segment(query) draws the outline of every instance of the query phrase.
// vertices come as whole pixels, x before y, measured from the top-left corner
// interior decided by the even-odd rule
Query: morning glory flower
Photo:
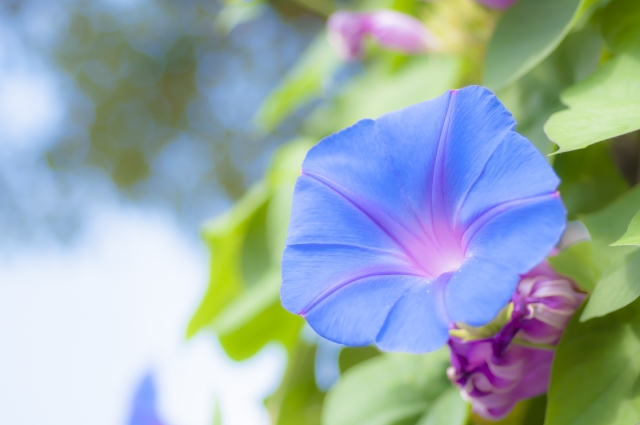
[[[542,261],[557,243],[565,226],[566,213],[556,188],[560,182],[546,160],[524,137],[514,132],[515,121],[498,99],[486,88],[471,86],[372,120],[364,120],[319,142],[306,156],[295,189],[286,245],[283,255],[281,299],[285,309],[303,316],[317,333],[334,342],[357,346],[374,343],[383,350],[419,353],[435,350],[445,344],[455,322],[479,327],[491,321],[511,299],[521,276]]]
[[[370,36],[379,44],[386,48],[412,54],[436,49],[436,39],[420,21],[408,15],[393,10],[377,10],[369,12],[358,12],[338,11],[330,16],[327,23],[329,40],[341,58],[345,60],[359,59],[363,53],[363,43],[365,36]]]
[[[456,331],[449,341],[451,366],[447,371],[448,378],[460,389],[462,397],[472,404],[474,410],[487,419],[499,420],[508,414],[518,401],[545,393],[548,389],[551,367],[554,353],[541,345],[556,345],[573,313],[577,310],[585,297],[570,280],[558,274],[545,261],[522,277],[514,294],[507,323],[493,336],[479,339],[462,339]],[[517,345],[518,340],[539,345],[535,347]]]

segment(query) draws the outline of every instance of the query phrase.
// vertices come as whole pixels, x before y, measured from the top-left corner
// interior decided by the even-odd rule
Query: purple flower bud
[[[473,410],[485,418],[497,420],[507,415],[519,400],[536,396],[547,391],[552,360],[554,352],[533,348],[511,345],[498,357],[493,354],[493,340],[480,340],[463,342],[455,337],[450,340],[452,366],[447,371],[448,378],[460,389],[462,397],[473,405]],[[479,356],[484,355],[484,360]]]
[[[575,284],[569,280],[561,276],[545,261],[524,276],[520,282],[512,300],[514,304],[514,310],[526,311],[518,337],[529,342],[539,344],[556,344],[559,340],[561,335],[569,320],[585,298],[585,294],[578,292]]]
[[[328,22],[328,32],[329,40],[341,57],[346,60],[351,60],[361,58],[363,51],[363,40],[366,35],[370,36],[382,46],[386,48],[412,54],[416,54],[429,50],[436,50],[436,39],[427,28],[418,20],[406,14],[390,10],[378,10],[364,13],[339,11],[330,16]]]
[[[456,336],[450,338],[451,366],[447,372],[449,379],[460,389],[462,397],[471,403],[477,413],[489,419],[499,419],[507,415],[519,400],[536,396],[547,391],[553,354],[548,348],[516,345],[513,340],[542,345],[556,344],[568,322],[585,297],[571,281],[557,274],[545,261],[523,276],[513,296],[508,321],[494,336],[482,339],[464,340]],[[481,329],[477,334],[482,335]]]

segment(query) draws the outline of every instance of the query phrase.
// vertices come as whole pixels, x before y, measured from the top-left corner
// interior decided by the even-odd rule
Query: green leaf
[[[215,330],[226,353],[234,360],[244,360],[254,355],[266,344],[271,341],[281,341],[288,350],[294,346],[304,322],[302,318],[287,312],[281,305],[279,296],[280,280],[280,270],[275,268],[266,274],[263,281],[247,289],[222,310],[215,318],[211,324],[212,329]]]
[[[613,246],[628,245],[635,245],[640,246],[640,210],[634,217],[631,221],[627,230],[623,236],[617,241],[612,244]]]
[[[307,138],[300,138],[281,146],[274,154],[271,160],[271,164],[266,176],[266,179],[270,188],[273,189],[283,184],[291,184],[295,183],[296,178],[300,175],[302,163],[308,151],[314,144],[314,140]]]
[[[419,421],[428,421],[432,407],[436,409],[432,420],[438,420],[442,410],[449,406],[457,411],[449,411],[450,421],[441,423],[463,425],[466,421],[467,403],[459,403],[457,399],[447,391],[451,386],[445,372],[449,362],[447,349],[443,349],[426,355],[386,354],[373,358],[350,369],[328,393],[322,417],[322,423],[326,425],[370,425],[415,424]],[[452,422],[453,418],[460,421]]]
[[[294,184],[304,155],[310,144],[308,140],[300,140],[283,146],[276,152],[265,181],[257,184],[228,212],[218,217],[205,227],[203,235],[211,250],[211,270],[210,285],[200,306],[189,324],[187,335],[191,335],[203,328],[214,330],[227,354],[236,361],[251,357],[270,341],[280,341],[289,351],[294,347],[304,320],[283,310],[279,298],[280,276],[280,262],[286,236]]]
[[[218,399],[216,398],[214,406],[214,410],[213,419],[212,425],[223,425],[221,409],[220,404]]]
[[[513,5],[501,18],[496,28],[487,50],[483,84],[495,91],[507,85],[524,75],[545,59],[561,42],[579,17],[579,11],[585,7],[585,0],[520,0]]]
[[[307,126],[307,131],[320,136],[324,136],[354,124],[363,118],[376,118],[383,114],[431,99],[456,86],[461,73],[461,61],[457,58],[449,56],[420,56],[409,59],[400,69],[390,68],[388,63],[381,60],[352,81],[331,107],[324,107],[314,111]]]
[[[320,425],[321,412],[324,395],[316,386],[314,371],[314,364],[316,347],[300,341],[294,352],[288,366],[281,384],[274,394],[266,399],[265,403],[271,415],[273,425]]]
[[[610,148],[607,143],[593,145],[581,150],[564,153],[557,156],[554,162],[554,168],[561,180],[559,190],[568,213],[568,219],[574,219],[581,215],[590,213],[600,210],[620,196],[628,189],[628,185],[614,163],[610,153]]]
[[[612,247],[610,245],[621,238],[627,229],[627,225],[632,219],[640,208],[640,186],[636,186],[627,192],[605,208],[595,213],[584,216],[582,220],[587,228],[592,239],[596,265],[601,269],[607,268],[609,262],[615,255],[624,254],[630,252],[635,249],[628,247]]]
[[[570,33],[552,54],[522,77],[500,90],[496,94],[514,116],[518,123],[517,131],[526,137],[545,155],[551,154],[555,146],[544,133],[543,127],[545,123],[552,114],[564,108],[558,98],[562,91],[589,75],[597,68],[603,43],[602,39],[598,31],[589,25],[581,30]]]
[[[258,123],[268,131],[275,129],[285,118],[321,94],[323,86],[326,80],[331,77],[340,62],[328,42],[326,32],[322,31],[316,37],[303,56],[275,90],[269,95],[262,105],[257,116]]]
[[[640,3],[636,0],[612,0],[604,10],[601,19],[602,34],[611,50],[616,53],[628,53],[640,58]]]
[[[634,301],[640,294],[640,273],[638,273],[638,256],[639,248],[626,246],[609,246],[618,239],[626,232],[626,225],[640,208],[640,186],[637,186],[603,210],[596,213],[585,216],[583,221],[589,232],[592,239],[591,244],[593,255],[593,266],[601,271],[601,276],[590,297],[581,319],[583,321],[608,314],[621,308]]]
[[[640,60],[628,55],[620,55],[601,66],[594,74],[562,93],[561,101],[570,108],[552,115],[545,125],[545,132],[560,148],[558,152],[564,152],[582,148],[594,143],[634,131],[640,129]]]
[[[362,362],[366,361],[381,354],[377,348],[373,346],[366,346],[362,347],[344,347],[341,351],[339,357],[339,364],[341,373],[343,373]]]
[[[215,28],[224,35],[228,35],[234,28],[243,23],[251,21],[258,18],[268,9],[265,3],[259,0],[249,2],[243,2],[241,1],[225,3],[217,15],[214,22]]]
[[[634,424],[638,422],[640,409],[640,393],[637,386],[640,381],[640,300],[608,316],[582,323],[578,320],[579,314],[574,315],[563,335],[556,352],[552,368],[545,425],[613,425]]]
[[[566,248],[557,255],[548,258],[549,262],[558,273],[571,278],[584,290],[591,292],[600,278],[602,273],[593,263],[593,252],[591,243],[587,241],[577,243]]]
[[[462,425],[466,423],[469,415],[469,406],[461,397],[458,388],[451,386],[436,399],[429,409],[417,423],[416,425]]]
[[[602,276],[594,290],[580,319],[581,321],[585,321],[595,317],[600,317],[627,306],[640,296],[640,248],[626,255],[614,257]]]
[[[241,273],[240,260],[240,255],[249,223],[257,211],[266,205],[269,194],[265,184],[258,184],[252,188],[232,210],[219,216],[204,227],[203,236],[211,252],[210,279],[209,286],[203,300],[189,323],[187,330],[187,337],[193,336],[196,332],[210,323],[213,319],[224,307],[241,293],[244,287],[244,280]]]

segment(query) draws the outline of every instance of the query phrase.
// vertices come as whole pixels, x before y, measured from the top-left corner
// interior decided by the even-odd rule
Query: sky
[[[122,201],[113,188],[92,184],[78,185],[70,192],[52,176],[41,156],[65,119],[63,87],[43,65],[17,54],[9,34],[0,45],[0,231],[6,236],[20,219],[34,230],[28,242],[8,244],[0,238],[0,423],[16,425],[127,425],[135,389],[148,371],[154,375],[158,386],[160,415],[168,425],[211,425],[215,400],[220,404],[224,425],[261,425],[269,422],[261,400],[274,390],[283,372],[285,357],[283,348],[271,345],[247,362],[235,363],[226,357],[213,334],[203,334],[185,342],[185,328],[208,283],[208,255],[202,242],[184,231],[174,214]],[[36,229],[61,210],[78,207],[82,229],[70,240],[53,239]],[[9,199],[20,204],[13,210],[1,207]],[[78,197],[95,198],[94,202],[76,202]]]
[[[205,288],[207,273],[206,254],[203,247],[183,237],[179,227],[168,216],[123,206],[104,208],[93,214],[82,237],[69,246],[26,251],[3,259],[0,265],[0,422],[21,425],[45,424],[52,425],[125,425],[135,388],[147,371],[154,373],[158,384],[160,414],[168,425],[208,425],[212,423],[214,400],[219,400],[225,425],[268,424],[268,416],[260,401],[274,389],[283,371],[285,355],[280,347],[266,347],[257,357],[239,364],[227,359],[212,335],[201,335],[188,342],[184,341],[184,329]]]

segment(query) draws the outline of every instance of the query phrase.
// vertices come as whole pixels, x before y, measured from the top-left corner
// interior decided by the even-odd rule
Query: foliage
[[[639,330],[640,322],[640,304],[635,302],[627,307],[607,316],[582,323],[578,320],[579,315],[575,315],[565,332],[557,351],[553,367],[546,421],[546,425],[606,425],[632,423],[637,422],[640,399],[637,389],[637,382],[640,371],[639,357],[640,347]]]
[[[554,50],[568,33],[584,4],[584,0],[523,0],[516,3],[512,8],[508,10],[500,21],[489,44],[487,51],[485,72],[483,84],[492,89],[497,90],[511,83],[531,70]]]
[[[640,211],[634,217],[630,223],[628,228],[624,235],[617,241],[611,245],[640,245]]]
[[[301,138],[279,148],[263,180],[255,184],[230,210],[204,227],[203,236],[211,251],[210,287],[189,325],[188,336],[205,329],[215,331],[225,350],[234,359],[247,359],[272,340],[283,344],[288,354],[288,366],[279,389],[265,401],[274,424],[355,425],[480,425],[491,423],[510,425],[632,424],[639,421],[640,401],[638,397],[640,309],[640,187],[634,187],[640,177],[640,147],[636,138],[621,140],[619,136],[640,130],[640,3],[636,0],[520,0],[505,12],[489,11],[467,0],[437,0],[433,2],[368,0],[348,4],[354,9],[394,8],[421,18],[441,39],[442,51],[413,56],[400,55],[369,44],[363,60],[357,64],[341,64],[322,31],[263,104],[256,119],[266,131],[276,131],[289,116],[302,110],[306,117],[300,130]],[[560,274],[571,278],[589,296],[584,306],[572,319],[557,348],[548,395],[520,402],[506,418],[492,423],[473,413],[446,377],[447,349],[426,355],[382,354],[372,347],[344,348],[340,356],[341,379],[325,394],[317,387],[314,375],[315,343],[302,333],[303,320],[285,312],[279,304],[280,260],[286,234],[293,185],[306,150],[321,138],[367,117],[371,118],[436,96],[446,90],[472,84],[485,84],[496,93],[518,120],[518,131],[528,137],[543,154],[547,155],[562,182],[559,189],[570,219],[583,222],[591,238],[572,243],[548,259]],[[311,10],[331,10],[335,5],[315,3]]]
[[[280,254],[283,249],[293,186],[302,158],[309,146],[309,141],[301,140],[285,146],[276,153],[266,180],[253,187],[233,209],[211,221],[203,230],[203,236],[212,252],[210,286],[187,328],[187,336],[191,336],[206,326],[216,331],[222,345],[231,357],[238,360],[245,359],[255,354],[267,343],[274,340],[282,342],[287,348],[294,349],[303,320],[285,312],[279,301],[280,265]]]
[[[392,424],[445,425],[465,425],[469,409],[446,377],[445,371],[448,361],[448,350],[440,350],[436,352],[420,356],[401,354],[385,354],[362,363],[344,374],[343,379],[328,393],[323,415],[323,425],[375,425]]]

